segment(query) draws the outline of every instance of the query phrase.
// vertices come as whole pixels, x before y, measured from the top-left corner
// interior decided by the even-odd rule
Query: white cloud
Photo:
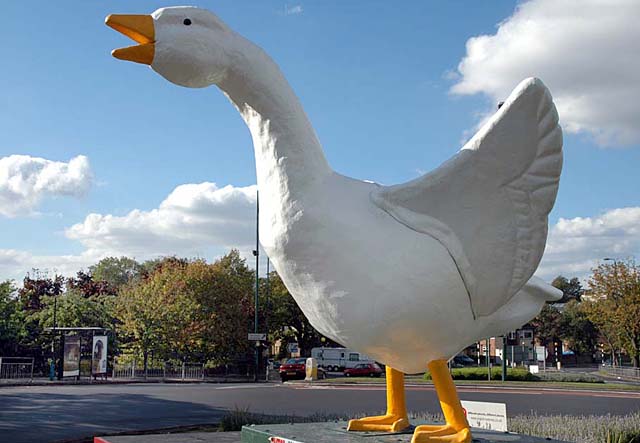
[[[9,278],[20,280],[34,267],[69,276],[107,256],[128,256],[141,260],[168,255],[214,259],[232,248],[238,248],[250,267],[254,264],[251,252],[255,245],[255,212],[256,186],[241,187],[227,186],[219,188],[213,183],[178,185],[156,208],[149,210],[134,210],[123,216],[107,214],[90,214],[83,221],[68,228],[65,233],[69,239],[79,241],[85,248],[79,255],[43,256],[23,251],[0,249],[0,279]],[[559,220],[550,230],[546,250],[537,276],[549,281],[560,274],[570,277],[586,278],[594,266],[605,257],[625,258],[640,254],[640,206],[610,210],[600,215]],[[261,256],[261,273],[264,272],[265,258]]]
[[[583,279],[589,276],[591,270],[606,257],[621,258],[627,258],[640,255],[640,207],[630,207],[610,210],[600,215],[593,217],[578,217],[571,219],[561,219],[551,228],[544,256],[537,274],[541,277],[549,280],[561,274],[568,278],[576,276]]]
[[[12,249],[0,249],[0,281],[10,279],[20,283],[27,273],[31,273],[35,269],[44,274],[51,276],[57,275],[72,276],[82,269],[87,269],[90,265],[95,263],[103,257],[99,256],[93,256],[88,252],[78,255],[57,255],[43,256],[35,255],[25,251],[20,251]]]
[[[71,239],[80,241],[92,255],[126,255],[141,258],[163,255],[204,256],[213,248],[246,248],[250,245],[255,234],[255,215],[256,186],[240,187],[226,186],[220,189],[213,183],[206,182],[198,184],[187,184],[176,187],[158,207],[148,211],[134,210],[123,216],[92,214],[88,215],[83,222],[72,226],[66,230],[66,236]]]
[[[284,15],[294,15],[301,14],[303,11],[303,7],[300,5],[288,6],[290,5],[285,5],[284,10]]]
[[[213,183],[206,182],[198,184],[185,184],[177,187],[155,208],[147,211],[136,209],[123,216],[107,214],[89,214],[85,220],[66,229],[65,234],[69,239],[78,241],[86,248],[79,255],[42,256],[23,251],[0,249],[0,280],[8,278],[20,281],[26,273],[35,268],[48,271],[52,275],[56,273],[71,277],[79,270],[87,268],[104,257],[125,255],[141,261],[162,256],[175,255],[191,258],[200,257],[212,260],[234,248],[239,250],[249,266],[254,264],[252,251],[255,247],[255,220],[256,186],[236,187],[230,185],[220,188]],[[261,274],[266,262],[263,254],[261,260]]]
[[[80,197],[86,194],[92,184],[93,176],[87,157],[81,155],[73,158],[67,163],[54,161],[26,155],[11,155],[0,159],[0,215],[7,217],[13,217],[33,214],[35,209],[42,199],[47,196],[63,196]]]
[[[640,112],[640,83],[637,79],[640,68],[639,46],[640,28],[636,22],[640,14],[640,2],[633,0],[616,0],[609,2],[598,0],[565,1],[551,0],[532,0],[519,5],[513,15],[500,23],[495,34],[475,36],[466,42],[466,55],[458,65],[458,80],[451,90],[454,94],[470,94],[483,93],[492,99],[492,111],[498,102],[505,99],[514,87],[524,78],[533,76],[540,77],[550,89],[557,105],[562,125],[567,132],[589,132],[600,145],[628,145],[640,142],[640,127],[637,123]]]

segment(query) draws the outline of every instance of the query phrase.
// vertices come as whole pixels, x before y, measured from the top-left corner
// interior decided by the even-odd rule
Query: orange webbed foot
[[[367,417],[359,419],[353,419],[349,421],[348,428],[349,431],[364,431],[387,432],[399,432],[409,427],[409,422],[408,417],[389,414],[384,415]]]

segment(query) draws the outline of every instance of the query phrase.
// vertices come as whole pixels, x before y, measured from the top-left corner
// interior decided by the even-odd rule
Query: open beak
[[[153,62],[155,51],[155,38],[154,19],[149,15],[132,15],[112,14],[107,17],[105,21],[106,25],[125,35],[139,44],[123,48],[119,48],[112,51],[112,55],[116,58],[149,65]]]

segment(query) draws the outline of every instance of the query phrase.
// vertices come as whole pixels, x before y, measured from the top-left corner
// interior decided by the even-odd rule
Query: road
[[[238,408],[248,408],[252,412],[275,414],[310,415],[315,413],[350,414],[354,412],[377,413],[385,408],[384,386],[327,386],[307,387],[303,385],[271,384],[162,384],[98,385],[10,387],[0,388],[0,442],[40,442],[79,438],[101,433],[217,422],[226,411]],[[461,399],[507,403],[509,415],[525,414],[535,411],[539,414],[623,414],[640,410],[640,393],[553,391],[541,391],[534,388],[526,389],[474,388],[460,387]],[[410,411],[439,412],[439,406],[432,386],[416,386],[407,388],[407,403]]]

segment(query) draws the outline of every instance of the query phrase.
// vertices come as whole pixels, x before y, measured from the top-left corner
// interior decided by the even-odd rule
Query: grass
[[[220,423],[220,430],[225,432],[234,431],[240,431],[243,425],[249,425],[295,423],[310,423],[317,422],[338,421],[347,420],[348,418],[344,416],[334,414],[318,413],[308,416],[284,415],[273,415],[259,414],[250,412],[248,408],[236,408],[223,416]]]
[[[640,411],[623,416],[606,415],[602,416],[570,416],[560,415],[554,416],[522,415],[508,419],[509,430],[517,433],[561,440],[570,442],[591,443],[640,443]]]
[[[606,415],[602,416],[574,416],[564,415],[546,416],[534,414],[530,415],[520,415],[508,418],[508,427],[510,432],[577,443],[640,443],[640,411],[623,416]],[[275,416],[251,413],[246,409],[237,409],[224,416],[221,425],[221,430],[230,431],[239,431],[243,425],[254,424],[297,423],[333,421],[342,421],[355,417],[330,414],[316,414],[312,416],[302,417],[287,415]],[[440,414],[421,413],[409,415],[412,421],[435,423],[440,423],[444,420]]]

